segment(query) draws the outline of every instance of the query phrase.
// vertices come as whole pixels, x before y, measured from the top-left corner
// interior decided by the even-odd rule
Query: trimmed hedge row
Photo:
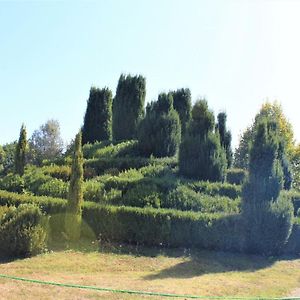
[[[242,185],[247,175],[247,171],[243,170],[244,169],[240,169],[234,168],[236,169],[231,169],[227,170],[226,179],[227,182],[231,184]]]
[[[98,204],[90,202],[85,202],[83,206],[83,217],[84,223],[88,226],[83,226],[83,234],[91,234],[103,240],[140,244],[151,246],[190,247],[236,251],[243,251],[244,239],[243,223],[239,214],[225,216],[220,214],[213,214],[177,211],[176,210],[145,208],[102,206]],[[0,191],[0,205],[17,205],[28,202],[38,204],[42,210],[52,215],[50,219],[50,225],[55,232],[61,231],[62,221],[61,214],[65,213],[66,201],[61,199],[45,197],[39,197],[17,194],[4,191]],[[287,252],[296,254],[300,252],[300,247],[299,243],[300,231],[299,226],[294,226],[293,233],[286,249]],[[53,217],[56,213],[61,215],[57,218]]]
[[[136,169],[150,165],[165,165],[176,166],[177,162],[175,158],[161,158],[163,159],[155,158],[133,157],[103,157],[105,158],[90,159],[86,160],[84,164],[85,168],[90,168],[94,170],[97,175],[101,175],[107,170],[112,169],[116,169],[120,171],[133,168]]]

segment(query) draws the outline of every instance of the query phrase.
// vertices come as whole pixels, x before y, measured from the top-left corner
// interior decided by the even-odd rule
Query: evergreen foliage
[[[219,134],[214,132],[214,113],[208,109],[207,101],[203,100],[199,100],[195,104],[192,110],[192,119],[186,133],[180,146],[179,157],[179,172],[184,176],[201,180],[220,181],[224,180],[227,164],[225,149],[221,146]]]
[[[113,122],[112,126],[113,132],[113,139],[117,141],[132,139],[137,138],[137,130],[139,123],[144,117],[144,107],[146,92],[146,79],[140,75],[138,76],[134,76],[121,74],[118,84],[115,97],[113,101]]]
[[[18,142],[16,146],[15,155],[15,173],[20,175],[21,176],[24,174],[25,164],[27,145],[27,135],[25,126],[23,124],[20,131],[20,134]]]
[[[90,94],[87,103],[87,107],[84,119],[84,124],[82,130],[82,138],[83,144],[89,143],[93,143],[97,141],[108,140],[112,140],[112,92],[107,88],[100,89],[93,87],[90,90]]]
[[[220,136],[220,140],[222,147],[224,147],[226,152],[226,156],[228,168],[230,168],[232,164],[232,153],[231,142],[232,138],[231,133],[226,127],[227,115],[225,112],[222,112],[217,115],[218,122],[216,126]]]
[[[139,147],[141,154],[148,156],[153,155],[157,157],[173,156],[177,152],[181,137],[181,131],[180,120],[178,114],[173,107],[173,98],[171,93],[167,94],[163,93],[158,96],[158,101],[150,103],[147,107],[146,117],[142,121],[139,127],[138,134]]]
[[[190,89],[186,88],[182,88],[172,92],[173,99],[174,103],[173,102],[174,109],[178,112],[181,124],[181,132],[182,136],[184,135],[187,127],[187,125],[191,118],[191,109],[192,105],[191,102],[191,93]]]
[[[82,139],[82,135],[80,131],[76,136],[75,143],[75,149],[73,157],[70,182],[68,196],[68,201],[66,213],[65,224],[65,228],[67,235],[70,240],[78,240],[80,236],[81,226],[82,213],[83,191],[83,162],[82,145],[81,147]]]
[[[280,192],[283,187],[284,176],[280,159],[280,137],[277,123],[263,118],[258,124],[253,145],[250,152],[249,177],[243,186],[242,197],[242,204],[243,216],[245,221],[246,239],[245,247],[247,252],[256,253],[260,253],[268,255],[273,254],[277,254],[280,252],[287,240],[291,231],[292,224],[293,210],[290,199],[287,197],[280,196]]]

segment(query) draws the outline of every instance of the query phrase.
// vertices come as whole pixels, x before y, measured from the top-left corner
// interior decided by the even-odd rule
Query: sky
[[[286,116],[293,126],[296,140],[300,142],[300,108],[298,104],[300,97],[300,1],[277,0],[225,0],[215,1],[187,0],[183,1],[173,0],[42,1],[0,1],[0,145],[17,140],[22,123],[26,124],[28,137],[49,119],[59,120],[62,138],[67,142],[71,140],[81,127],[91,86],[108,87],[115,93],[120,73],[140,74],[146,77],[147,91],[146,102],[156,100],[159,93],[184,87],[191,89],[193,102],[205,96],[209,106],[216,114],[223,110],[227,113],[228,127],[232,132],[234,148],[238,143],[239,136],[251,122],[264,101],[280,101]]]

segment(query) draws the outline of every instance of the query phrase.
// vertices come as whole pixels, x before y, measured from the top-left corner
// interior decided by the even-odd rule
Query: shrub
[[[55,165],[51,164],[53,165],[42,167],[42,170],[45,175],[49,175],[54,178],[63,180],[64,181],[68,181],[70,180],[71,170],[70,166],[66,165],[58,166],[59,165]]]
[[[15,174],[9,173],[9,174],[5,176],[0,178],[0,189],[5,190],[12,192],[20,193],[24,192],[25,185],[24,180],[24,178],[17,174]]]
[[[243,184],[244,181],[247,175],[247,172],[245,170],[241,169],[228,169],[227,172],[226,179],[228,183],[233,184],[239,185]]]
[[[9,210],[1,219],[0,224],[0,255],[3,257],[21,257],[34,255],[44,250],[47,230],[47,219],[41,212],[39,208],[31,204],[22,204],[18,208]]]
[[[108,146],[111,145],[112,142],[110,141],[97,141],[99,142],[91,143],[93,144],[88,143],[84,145],[83,145],[82,149],[84,158],[86,159],[90,159],[95,157],[96,153],[98,150]]]
[[[47,196],[66,199],[68,194],[68,190],[69,184],[61,180],[57,179],[53,179],[51,180],[46,182],[40,185],[36,191],[35,195]]]
[[[182,185],[169,192],[166,198],[166,200],[161,203],[161,207],[166,208],[170,208],[180,210],[190,210],[197,211],[205,213],[227,213],[227,214],[239,212],[239,207],[240,201],[238,200],[233,201],[232,199],[225,197],[214,197],[206,195],[201,193],[197,193],[189,188]]]
[[[85,201],[99,202],[98,203],[105,201],[104,200],[105,191],[104,188],[104,184],[99,182],[95,180],[88,180],[83,183],[83,197]]]

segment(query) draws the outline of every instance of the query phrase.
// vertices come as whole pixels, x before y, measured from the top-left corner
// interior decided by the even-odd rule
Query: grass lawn
[[[62,250],[61,244],[54,247],[54,251],[31,258],[0,263],[0,273],[28,278],[52,281],[63,283],[69,283],[121,289],[128,289],[146,291],[209,296],[246,296],[277,297],[289,295],[293,290],[300,287],[300,259],[284,258],[277,260],[259,257],[219,252],[191,250],[187,252],[183,249],[167,250],[142,248],[136,249],[127,247],[124,251],[122,247],[97,250],[95,244],[88,245],[81,245],[75,250]],[[0,278],[0,299],[155,299],[160,297],[140,296],[57,287],[10,280]]]

